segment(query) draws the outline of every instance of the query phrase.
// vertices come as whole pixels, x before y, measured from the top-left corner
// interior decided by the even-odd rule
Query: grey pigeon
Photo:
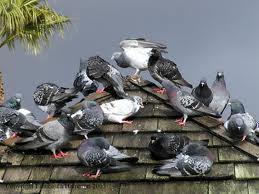
[[[195,141],[189,140],[191,139],[184,135],[174,135],[162,134],[158,134],[160,135],[155,135],[151,136],[151,140],[149,144],[148,148],[154,158],[159,160],[170,159],[176,157],[176,155],[180,154],[181,153],[183,148],[190,143],[192,143]],[[197,143],[207,146],[209,140],[203,140],[201,141],[196,141]]]
[[[197,175],[201,176],[206,174],[209,173],[212,167],[215,158],[208,148],[202,145],[195,143],[191,143],[184,147],[182,153],[176,156],[176,159],[172,159],[161,161],[162,165],[154,167],[153,171],[152,172],[159,175],[166,176],[176,177],[179,176],[188,176]]]
[[[7,100],[1,105],[7,107],[17,110],[19,110],[21,107],[21,103],[22,95],[19,93],[18,93],[14,96],[13,96]]]
[[[24,138],[17,144],[17,149],[22,150],[43,149],[49,150],[53,153],[53,157],[56,158],[60,158],[65,156],[68,155],[68,154],[61,151],[60,149],[72,139],[74,135],[73,134],[74,128],[75,126],[73,122],[69,117],[64,114],[63,114],[57,119],[53,120],[46,123],[41,127],[38,130],[32,137]],[[60,150],[59,154],[56,154],[56,150]]]
[[[207,115],[219,118],[220,117],[221,117],[218,113],[212,110],[208,107],[206,106],[194,97],[189,93],[180,89],[170,81],[168,80],[162,80],[162,85],[166,90],[167,95],[170,101],[170,105],[178,112],[183,114],[183,119],[176,120],[176,121],[179,125],[184,126],[188,117],[188,116],[192,116]]]
[[[92,131],[96,129],[102,125],[104,119],[104,115],[102,110],[98,103],[94,101],[88,101],[86,100],[82,102],[82,108],[72,115],[71,116],[73,120],[76,125],[76,127],[74,131],[74,133],[78,134],[83,135],[87,138],[87,134]]]
[[[89,168],[88,172],[84,173],[83,176],[86,176],[92,178],[97,178],[102,173],[106,173],[126,171],[131,169],[131,167],[128,162],[133,163],[137,162],[138,158],[129,156],[120,152],[120,151],[111,145],[109,143],[105,138],[100,137],[96,137],[94,138],[90,138],[83,141],[79,147],[77,153],[77,155],[82,164]],[[94,175],[90,174],[94,172],[95,173]]]
[[[197,99],[204,104],[204,105],[209,106],[209,105],[213,99],[213,94],[210,88],[208,87],[206,79],[202,79],[197,87],[195,87],[192,91],[192,95]]]
[[[27,132],[30,134],[32,134],[28,131],[32,131],[33,132],[39,128],[39,125],[35,125],[35,124],[28,121],[25,115],[11,108],[5,107],[0,107],[0,125],[2,125],[8,127],[13,130],[20,133],[26,134]]]
[[[118,123],[123,123],[132,124],[132,121],[130,121],[124,120],[127,118],[135,114],[139,111],[140,108],[144,108],[142,100],[142,98],[138,96],[134,96],[130,99],[123,99],[115,100],[111,102],[105,103],[101,105],[101,108],[104,113],[105,120],[108,121]]]
[[[8,108],[11,108],[18,111],[18,112],[23,114],[26,118],[28,122],[36,126],[40,127],[41,125],[35,116],[32,112],[24,108],[22,108],[21,103],[22,99],[22,95],[19,93],[17,93],[17,94],[6,101],[4,102],[2,106],[4,106]]]
[[[226,107],[230,98],[230,94],[226,87],[226,85],[223,72],[218,72],[216,78],[216,79],[213,84],[211,88],[211,89],[213,93],[213,99],[209,106],[211,109],[221,114],[222,114]]]
[[[164,45],[160,43],[149,41],[142,38],[139,38],[135,39],[126,39],[120,42],[120,46],[122,50],[122,52],[114,52],[111,59],[115,60],[118,66],[124,68],[130,67],[135,69],[136,70],[135,74],[131,76],[134,79],[139,78],[139,75],[141,71],[147,70],[149,58],[151,54],[151,51],[154,47],[162,52],[166,52],[165,49],[168,48]]]
[[[231,107],[231,113],[228,119],[229,120],[235,115],[242,118],[244,122],[247,129],[247,138],[251,140],[257,142],[255,143],[259,143],[259,139],[256,135],[256,132],[259,132],[258,123],[254,117],[245,111],[244,104],[243,106],[242,102],[236,99],[232,99],[234,100],[230,100],[229,104]]]
[[[241,114],[234,114],[236,115],[232,115],[229,120],[227,120],[224,124],[225,130],[226,128],[227,135],[233,139],[235,141],[244,141],[246,137],[248,134],[248,129],[245,123]]]
[[[89,95],[91,93],[96,92],[98,88],[98,84],[97,82],[92,80],[87,76],[86,69],[86,65],[85,63],[86,61],[82,59],[80,59],[80,67],[79,71],[76,75],[76,77],[73,84],[75,89],[76,90],[81,92],[85,97]]]
[[[37,86],[37,87],[33,95],[34,102],[35,102],[42,111],[48,113],[48,117],[51,117],[59,115],[61,113],[61,109],[69,102],[73,100],[73,99],[77,97],[76,93],[78,92],[73,89],[70,89],[57,86],[56,84],[50,83],[44,83]]]
[[[123,86],[123,78],[120,72],[106,61],[100,57],[98,56],[93,56],[88,59],[85,63],[86,64],[87,74],[90,79],[95,80],[101,83],[103,83],[102,84],[104,88],[100,90],[97,91],[99,92],[103,92],[105,88],[111,87],[115,92],[118,97],[123,98],[127,98],[128,96],[125,92]]]
[[[152,53],[149,59],[148,65],[148,69],[152,77],[161,84],[163,80],[163,79],[167,79],[171,81],[178,86],[185,86],[191,88],[192,88],[192,85],[185,80],[182,76],[178,69],[176,64],[172,61],[163,57],[160,51],[156,49],[152,49]],[[160,90],[159,90],[156,92],[163,93],[164,93],[164,89]]]

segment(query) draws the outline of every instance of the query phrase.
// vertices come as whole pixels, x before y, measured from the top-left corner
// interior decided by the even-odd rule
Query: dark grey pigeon
[[[234,114],[236,115],[232,115],[229,120],[227,120],[224,124],[225,130],[226,128],[227,135],[233,139],[233,140],[238,141],[244,141],[249,132],[247,127],[245,123],[241,114]]]
[[[123,98],[127,98],[128,96],[125,92],[123,86],[123,78],[120,72],[106,61],[100,57],[98,56],[92,56],[84,63],[87,64],[86,70],[87,68],[87,74],[90,79],[95,80],[101,83],[103,83],[102,84],[104,88],[100,90],[98,90],[99,93],[103,92],[105,88],[112,87],[111,89],[113,89],[118,97]]]
[[[38,129],[39,127],[39,125],[35,125],[35,124],[28,121],[26,117],[26,116],[14,109],[6,107],[0,107],[0,125],[2,125],[8,127],[13,130],[19,133],[26,133],[26,131],[30,134],[32,134],[28,131],[32,131],[32,132]]]
[[[135,74],[130,77],[134,79],[139,79],[140,74],[142,70],[143,71],[147,70],[149,58],[151,54],[151,51],[154,47],[162,52],[166,52],[165,49],[168,48],[164,45],[160,43],[149,41],[142,38],[139,38],[135,39],[126,39],[120,42],[120,46],[122,50],[122,52],[114,52],[111,59],[115,60],[118,66],[124,68],[130,67],[135,69],[136,70]]]
[[[151,137],[151,140],[149,144],[148,148],[154,158],[159,160],[170,159],[175,157],[182,152],[182,149],[187,145],[192,142],[187,136],[181,135],[176,135],[158,134],[160,135],[155,135]],[[196,142],[199,143],[199,144],[207,146],[208,144],[208,140],[204,140]]]
[[[220,117],[221,117],[218,113],[212,110],[208,107],[206,106],[194,97],[189,93],[180,89],[170,81],[168,80],[164,80],[162,81],[162,85],[166,90],[166,92],[170,102],[170,105],[178,112],[183,114],[183,118],[175,121],[181,126],[184,126],[188,117],[188,116],[192,116],[207,115],[219,118]]]
[[[160,51],[156,49],[152,49],[152,53],[149,59],[148,65],[148,69],[152,77],[161,84],[163,80],[163,79],[167,79],[171,81],[178,86],[185,86],[191,88],[192,88],[192,85],[185,80],[182,76],[178,69],[176,64],[172,61],[163,57]],[[163,94],[165,92],[164,89],[156,91]]]
[[[35,116],[32,112],[24,108],[22,108],[21,103],[22,99],[22,95],[19,93],[17,93],[17,94],[9,99],[5,102],[4,102],[2,106],[4,106],[8,108],[11,108],[18,111],[18,112],[23,114],[26,118],[28,122],[36,126],[40,127],[41,125]]]
[[[236,100],[230,100],[229,104],[231,107],[231,114],[228,119],[229,121],[233,116],[237,116],[241,118],[244,122],[247,129],[247,138],[257,143],[259,143],[259,139],[256,135],[257,132],[259,132],[258,123],[254,117],[245,111],[244,105],[243,105],[241,101],[234,99]]]
[[[48,117],[51,117],[59,115],[61,113],[61,109],[69,102],[73,100],[73,99],[77,97],[75,89],[71,89],[60,87],[55,84],[51,83],[44,83],[37,86],[37,87],[33,95],[34,102],[35,102],[42,111],[48,113]]]
[[[83,141],[79,147],[77,153],[77,155],[82,164],[86,166],[86,167],[90,169],[85,173],[82,175],[92,178],[97,178],[102,173],[108,173],[126,171],[131,169],[131,167],[128,162],[133,163],[137,162],[138,158],[129,156],[120,152],[120,151],[111,145],[109,143],[105,138],[101,137],[96,137],[94,138],[90,138]]]
[[[18,93],[14,96],[13,96],[7,100],[1,105],[7,107],[17,110],[19,110],[21,107],[21,103],[22,95],[19,93]]]
[[[73,120],[76,125],[76,127],[74,131],[74,133],[78,134],[83,135],[87,138],[87,134],[92,131],[96,129],[102,125],[104,119],[104,115],[102,110],[98,103],[94,101],[88,101],[86,100],[82,102],[82,108],[72,115],[71,116]]]
[[[192,95],[197,99],[204,104],[204,105],[209,106],[209,105],[213,99],[213,94],[210,88],[208,87],[206,79],[202,79],[197,87],[195,87],[192,91]]]
[[[218,72],[216,78],[216,79],[213,84],[211,88],[211,89],[213,93],[213,99],[209,106],[211,109],[221,114],[222,114],[226,107],[230,98],[230,94],[226,87],[226,85],[223,72]]]
[[[72,120],[67,116],[63,114],[57,119],[53,120],[46,123],[41,127],[38,130],[32,137],[25,138],[21,140],[17,146],[17,149],[22,150],[43,149],[49,150],[53,153],[53,157],[56,158],[60,158],[65,156],[69,154],[60,151],[61,147],[68,143],[73,137],[73,133],[75,125],[74,124]],[[56,154],[56,150],[60,150],[59,154]]]
[[[80,68],[78,73],[77,74],[73,84],[76,91],[78,91],[82,93],[85,97],[89,95],[91,93],[96,92],[98,88],[98,84],[97,82],[92,80],[87,76],[86,69],[86,65],[85,63],[86,61],[82,59],[80,59]]]
[[[152,172],[159,175],[166,176],[176,177],[179,176],[188,176],[197,175],[202,176],[210,172],[211,169],[215,158],[208,148],[202,145],[196,143],[193,143],[189,144],[183,148],[183,152],[178,155],[177,155],[176,159],[172,159],[161,161],[163,165],[154,167],[153,171]]]

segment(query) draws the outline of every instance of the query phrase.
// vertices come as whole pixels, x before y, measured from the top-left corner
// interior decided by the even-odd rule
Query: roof
[[[199,194],[207,193],[211,194],[218,193],[237,193],[248,194],[259,193],[259,173],[256,154],[259,153],[259,148],[255,145],[249,142],[242,143],[235,145],[224,135],[223,131],[222,122],[210,117],[198,117],[188,120],[187,125],[183,128],[176,125],[174,119],[180,115],[170,107],[166,102],[166,96],[152,93],[152,87],[156,86],[152,83],[145,81],[139,84],[132,82],[125,82],[126,91],[131,95],[138,95],[142,97],[144,102],[145,107],[131,119],[134,121],[132,125],[105,123],[101,128],[102,133],[92,135],[101,135],[109,139],[112,144],[127,154],[139,157],[139,160],[134,169],[128,172],[108,174],[103,174],[99,179],[94,180],[81,176],[84,171],[84,166],[80,164],[76,154],[76,150],[81,141],[80,139],[73,140],[65,149],[70,152],[70,156],[63,159],[51,159],[49,151],[33,151],[21,153],[10,149],[6,146],[0,146],[1,159],[0,164],[0,178],[3,182],[0,186],[0,193],[60,193],[64,194],[95,193],[117,194],[132,193],[148,194],[167,193],[174,190],[174,193],[195,193]],[[169,134],[183,134],[195,140],[209,139],[209,149],[213,152],[216,157],[215,163],[212,168],[211,172],[205,176],[199,177],[195,176],[187,177],[174,177],[158,176],[151,173],[151,168],[159,162],[151,159],[147,146],[150,140],[151,134],[157,133],[157,128]],[[114,100],[112,96],[107,93],[102,94],[91,94],[88,98],[102,103]],[[134,129],[138,129],[139,133],[136,135],[132,134]]]

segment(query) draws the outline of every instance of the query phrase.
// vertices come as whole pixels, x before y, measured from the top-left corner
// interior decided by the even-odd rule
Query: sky
[[[18,92],[22,93],[24,98],[23,105],[40,116],[42,115],[33,102],[32,95],[37,85],[44,82],[52,82],[65,87],[71,87],[75,75],[78,70],[80,57],[88,58],[93,55],[99,55],[114,64],[110,59],[113,52],[120,50],[119,43],[122,39],[133,37],[141,37],[166,44],[169,52],[166,57],[174,61],[177,65],[185,79],[197,86],[201,78],[206,77],[210,86],[214,80],[217,71],[224,71],[226,82],[232,98],[240,99],[244,104],[248,112],[259,117],[258,100],[259,91],[258,86],[259,80],[258,76],[259,64],[259,0],[219,0],[215,1],[209,0],[162,0],[158,1],[142,0],[132,0],[128,1],[122,0],[49,0],[49,3],[59,12],[72,18],[72,23],[67,29],[63,38],[54,35],[50,47],[43,50],[39,56],[33,56],[26,53],[18,45],[16,51],[9,51],[7,47],[0,48],[0,69],[3,73],[7,98]],[[122,69],[122,73],[126,75],[134,71]],[[147,72],[142,75],[147,79],[151,79]]]

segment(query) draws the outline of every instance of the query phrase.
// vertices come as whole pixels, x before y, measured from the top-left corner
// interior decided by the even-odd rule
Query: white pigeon
[[[151,50],[155,48],[161,51],[162,52],[166,52],[165,49],[168,48],[164,45],[160,43],[148,41],[142,38],[137,38],[139,39],[126,39],[120,42],[120,47],[122,50],[122,52],[114,52],[111,59],[116,61],[117,65],[123,68],[131,67],[132,68],[136,69],[135,75],[130,76],[134,79],[139,79],[139,75],[141,71],[147,70],[149,58],[151,54]]]
[[[105,120],[108,121],[117,123],[121,123],[132,124],[132,121],[130,121],[124,120],[127,118],[135,114],[139,111],[140,108],[144,108],[142,101],[142,98],[138,96],[134,96],[130,99],[125,99],[115,100],[111,102],[102,104],[101,107],[104,113]]]

